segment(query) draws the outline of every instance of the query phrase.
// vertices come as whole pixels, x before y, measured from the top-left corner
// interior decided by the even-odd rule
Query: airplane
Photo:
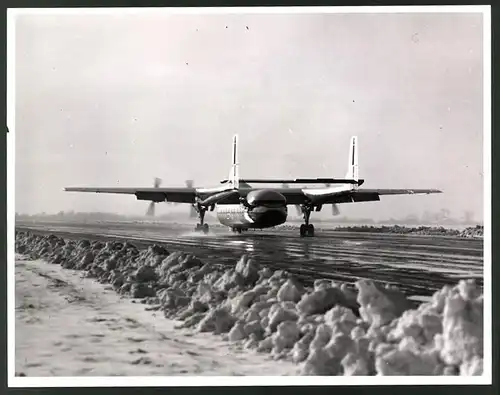
[[[324,205],[333,205],[334,212],[338,213],[337,204],[361,202],[379,201],[381,195],[403,195],[443,193],[436,189],[373,189],[359,188],[365,181],[359,178],[358,159],[358,141],[356,136],[351,137],[350,143],[348,169],[344,179],[328,178],[262,179],[240,179],[238,157],[238,136],[234,135],[232,147],[232,164],[228,179],[221,180],[219,187],[197,188],[191,186],[162,188],[157,184],[152,188],[113,187],[109,188],[89,187],[65,187],[64,191],[75,192],[85,192],[135,195],[138,200],[151,201],[152,205],[158,202],[181,203],[190,204],[200,219],[194,230],[209,233],[209,225],[204,221],[206,212],[215,210],[219,222],[238,233],[251,228],[271,228],[285,223],[288,215],[287,205],[295,205],[303,217],[304,222],[300,227],[300,237],[313,237],[315,233],[314,226],[310,221],[312,211],[320,212]],[[256,188],[249,185],[259,183],[274,184],[283,184],[279,187]],[[322,186],[290,187],[289,184],[325,184]]]

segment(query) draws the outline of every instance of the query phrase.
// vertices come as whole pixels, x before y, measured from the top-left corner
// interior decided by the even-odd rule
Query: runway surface
[[[16,229],[55,234],[64,237],[83,237],[89,239],[114,239],[127,240],[139,246],[153,242],[165,246],[171,251],[180,250],[198,255],[202,261],[232,267],[244,253],[254,256],[261,265],[266,265],[273,269],[284,269],[308,282],[322,278],[351,282],[361,279],[369,279],[397,285],[408,295],[429,295],[447,284],[454,285],[460,278],[474,278],[483,286],[483,240],[441,236],[426,236],[346,232],[317,229],[315,238],[299,238],[298,229],[279,229],[247,232],[240,235],[231,233],[227,228],[212,226],[210,234],[206,235],[193,232],[193,224],[170,224],[123,222],[60,223],[16,223]]]

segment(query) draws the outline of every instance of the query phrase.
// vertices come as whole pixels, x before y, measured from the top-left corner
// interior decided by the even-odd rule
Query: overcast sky
[[[130,214],[143,213],[148,205],[132,196],[69,193],[61,191],[64,186],[152,186],[154,176],[162,177],[164,186],[184,185],[185,179],[194,179],[197,186],[212,186],[227,177],[231,162],[231,135],[239,133],[240,173],[241,177],[343,177],[347,169],[349,136],[359,135],[360,175],[368,188],[441,188],[443,195],[385,197],[379,202],[343,205],[340,210],[348,216],[397,217],[448,208],[456,217],[470,209],[478,219],[482,217],[483,86],[482,14],[278,14],[158,15],[23,15],[16,22],[16,211],[24,213],[74,211],[109,211]],[[165,212],[170,206],[165,205],[157,211]]]

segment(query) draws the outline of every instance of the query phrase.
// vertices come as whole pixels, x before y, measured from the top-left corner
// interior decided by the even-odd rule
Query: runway
[[[138,245],[154,243],[163,245],[171,251],[179,250],[195,254],[205,262],[230,266],[235,264],[242,254],[246,253],[256,258],[261,265],[266,265],[273,269],[284,269],[309,283],[317,279],[324,278],[347,282],[352,282],[361,279],[369,279],[397,285],[407,294],[427,296],[447,284],[454,285],[460,278],[475,278],[482,287],[483,281],[483,240],[441,236],[425,236],[347,232],[317,229],[315,238],[299,238],[298,229],[280,229],[250,231],[240,235],[231,233],[227,228],[212,226],[210,235],[194,233],[192,224],[171,224],[123,222],[57,223],[38,223],[16,223],[16,229],[55,234],[70,238],[83,237],[89,239],[114,239],[127,240]]]

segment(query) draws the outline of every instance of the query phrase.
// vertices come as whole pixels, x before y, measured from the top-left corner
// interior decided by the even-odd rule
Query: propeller
[[[302,215],[302,210],[300,206],[301,205],[295,205],[296,211],[297,211],[297,215],[300,216]],[[282,186],[284,189],[288,189],[289,187],[289,185],[287,183],[283,183]]]
[[[194,206],[191,206],[189,216],[191,218],[195,218],[198,216],[197,213],[196,208],[195,210]],[[194,181],[192,180],[186,180],[185,183],[186,187],[189,188],[193,188],[194,186]],[[175,206],[177,206],[181,203],[171,202],[169,203],[174,205]],[[170,202],[166,202],[168,203]]]
[[[148,216],[154,216],[155,214],[155,206],[156,202],[152,201],[151,201],[148,207],[146,214]],[[159,188],[162,182],[162,180],[161,179],[156,177],[154,180],[154,188]]]
[[[333,216],[337,216],[340,215],[340,211],[338,205],[338,204],[333,203],[332,205],[331,203],[332,209],[332,214]],[[329,183],[325,183],[326,187],[330,187],[332,185]]]
[[[155,216],[155,206],[157,202],[151,201],[148,207],[146,214],[148,216]],[[163,180],[157,177],[154,180],[154,185],[153,183],[154,188],[159,188],[161,185],[162,181]],[[192,206],[191,207],[190,214],[190,218],[197,217],[197,213],[196,209]],[[193,180],[186,180],[185,183],[187,188],[193,188],[194,182]],[[171,204],[176,206],[180,203],[172,202],[168,202],[166,203]]]
[[[197,209],[196,209],[194,204],[190,206],[189,218],[197,218],[198,216],[198,214]],[[190,179],[185,181],[185,184],[187,188],[194,188],[194,180],[193,180]],[[171,204],[177,205],[180,203],[173,203]]]
[[[332,215],[335,216],[336,216],[340,215],[340,211],[337,204],[332,204]]]
[[[198,214],[196,208],[192,205],[190,208],[189,218],[197,218],[198,216]],[[185,183],[187,188],[193,188],[194,186],[194,180],[186,180]]]

